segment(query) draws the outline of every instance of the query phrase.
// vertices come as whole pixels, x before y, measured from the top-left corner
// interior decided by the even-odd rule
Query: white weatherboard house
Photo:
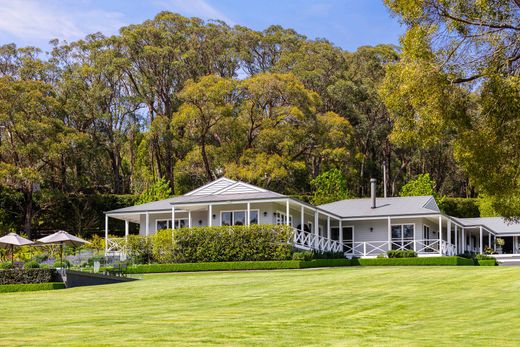
[[[374,257],[391,249],[414,250],[421,256],[432,256],[455,255],[467,251],[482,253],[486,246],[496,249],[495,240],[499,236],[507,241],[502,251],[513,254],[520,253],[520,224],[508,224],[501,218],[455,218],[442,213],[432,196],[377,198],[375,179],[371,183],[371,198],[361,199],[349,199],[318,206],[314,206],[290,197],[242,182],[222,177],[182,196],[105,212],[106,255],[117,254],[122,250],[121,239],[109,238],[109,217],[125,221],[125,235],[129,234],[129,223],[139,223],[139,235],[150,236],[160,229],[205,226],[245,225],[258,224],[287,224],[294,228],[293,247],[305,250],[344,252],[346,257]]]

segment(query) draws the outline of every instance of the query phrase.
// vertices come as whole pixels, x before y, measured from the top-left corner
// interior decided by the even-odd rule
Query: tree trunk
[[[205,136],[203,136],[201,143],[201,153],[205,169],[207,178],[210,181],[214,180],[213,174],[211,170],[210,165],[207,154],[206,149],[206,143]]]
[[[25,206],[24,227],[24,232],[29,238],[33,238],[32,230],[31,225],[32,225],[33,209],[33,192],[32,183],[30,187],[30,188],[24,192],[25,202]]]

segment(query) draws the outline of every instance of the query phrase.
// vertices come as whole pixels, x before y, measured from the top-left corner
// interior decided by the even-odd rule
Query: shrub
[[[387,253],[388,258],[412,258],[417,257],[417,253],[415,251],[411,250],[388,250]]]
[[[480,266],[496,266],[497,264],[496,259],[483,259],[481,260],[477,260],[477,264]]]
[[[31,261],[24,264],[24,269],[36,269],[40,268],[40,264],[38,262],[34,261]]]
[[[47,260],[48,260],[49,257],[47,253],[41,253],[43,254],[38,254],[33,257],[32,260],[38,263],[41,263]]]
[[[60,277],[54,269],[11,269],[0,271],[0,284],[16,284],[33,283],[37,283],[56,282],[61,281]]]
[[[334,252],[330,251],[324,252],[319,252],[315,251],[313,255],[313,259],[338,259],[345,258],[345,256],[343,252]]]
[[[351,259],[351,265],[372,266],[439,266],[470,265],[474,265],[473,260],[454,256],[444,257],[426,257],[404,258],[382,258],[360,259]]]
[[[313,252],[309,251],[304,251],[300,252],[294,252],[292,256],[292,260],[295,260],[308,261],[312,260],[314,256]]]
[[[478,260],[495,260],[495,258],[491,256],[484,254],[477,254],[476,256],[475,254],[475,259]]]
[[[127,251],[127,255],[130,261],[134,263],[148,263],[152,262],[153,257],[152,248],[152,238],[138,235],[129,235],[127,239],[126,245]]]
[[[70,262],[67,260],[60,261],[58,260],[54,262],[53,267],[56,268],[69,268],[70,266]]]
[[[92,267],[96,261],[100,262],[100,264],[104,264],[103,263],[105,259],[104,256],[94,256],[90,258],[87,261],[88,266],[90,266]]]
[[[65,287],[63,282],[52,282],[48,283],[42,283],[20,284],[8,284],[0,285],[0,293],[13,292],[35,291],[46,290],[64,289]]]
[[[4,263],[0,263],[0,269],[11,269],[13,268],[13,264],[10,262],[2,262]]]
[[[290,241],[292,234],[292,229],[285,225],[253,225],[251,226],[224,226],[175,229],[173,234],[174,254],[174,262],[208,262],[243,261],[276,260],[282,260],[289,259],[291,255],[291,248]],[[167,251],[169,244],[164,244],[160,249]],[[160,240],[168,242],[166,236]],[[165,233],[172,232],[170,231],[162,231]]]

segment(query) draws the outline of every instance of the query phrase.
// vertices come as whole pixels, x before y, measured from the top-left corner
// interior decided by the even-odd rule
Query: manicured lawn
[[[52,291],[0,294],[0,345],[113,345],[184,345],[197,344],[216,345],[320,345],[418,345],[427,346],[450,345],[517,345],[520,340],[520,268],[452,267],[353,267],[316,270],[286,270],[266,272],[198,273],[146,275],[144,280],[120,284]]]

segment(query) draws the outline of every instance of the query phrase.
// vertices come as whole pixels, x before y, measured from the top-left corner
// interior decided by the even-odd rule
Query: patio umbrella
[[[1,247],[5,248],[10,247],[11,251],[11,258],[13,265],[14,263],[14,246],[20,246],[33,244],[33,242],[32,241],[22,237],[15,233],[10,233],[0,238],[0,247]]]
[[[66,245],[77,246],[83,244],[88,244],[91,243],[78,237],[71,235],[65,231],[61,230],[55,233],[37,240],[39,243],[50,244],[60,244],[60,262],[63,263],[63,246]]]

